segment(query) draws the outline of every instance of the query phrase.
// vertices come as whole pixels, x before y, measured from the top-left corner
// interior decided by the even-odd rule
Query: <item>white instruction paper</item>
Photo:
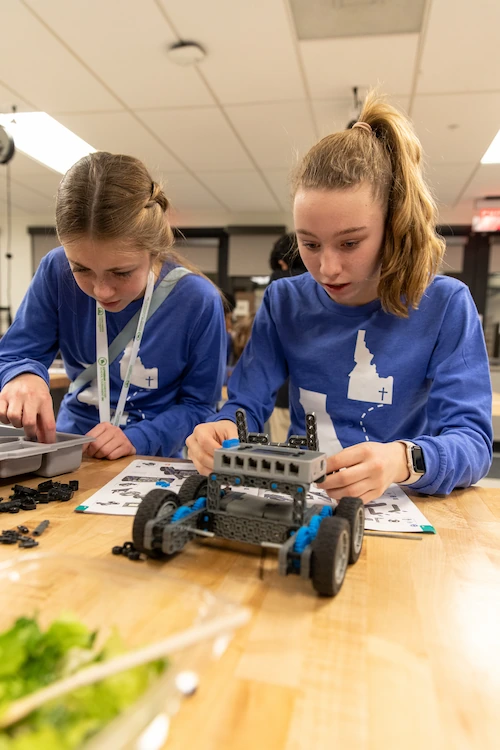
[[[134,516],[143,496],[153,489],[163,488],[178,492],[185,478],[197,472],[192,462],[168,462],[152,460],[136,460],[98,491],[76,508],[77,512]],[[398,485],[392,484],[381,497],[365,505],[365,529],[377,531],[408,532],[424,532],[435,533],[435,529],[412,501]],[[239,492],[244,492],[280,502],[291,502],[288,495],[273,491],[240,486],[233,488]],[[313,485],[307,495],[308,504],[316,503],[330,505],[334,504],[325,492]]]
[[[172,490],[177,493],[186,477],[197,472],[192,462],[163,462],[152,460],[136,460],[104,486],[75,509],[78,512],[114,515],[123,515],[134,516],[142,499],[150,490],[161,488]]]

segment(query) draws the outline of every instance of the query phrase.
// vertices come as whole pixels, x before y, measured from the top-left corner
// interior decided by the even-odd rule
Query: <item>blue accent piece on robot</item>
[[[299,493],[303,493],[304,489],[303,487],[297,487],[297,492]]]
[[[157,481],[155,486],[166,488],[170,486],[170,482],[164,480],[160,480],[158,481]]]
[[[234,438],[232,439],[227,439],[222,442],[222,448],[224,449],[233,448],[239,446],[240,442],[238,438]]]
[[[211,480],[215,481],[217,479],[217,475],[215,473],[211,475]]]
[[[319,514],[315,514],[310,520],[309,525],[300,527],[296,534],[293,548],[294,552],[301,554],[308,545],[312,543],[318,532],[320,524],[325,517],[334,515],[331,506],[324,506]]]
[[[236,485],[240,485],[241,483],[241,479],[238,477],[236,477],[234,481],[235,486]]]
[[[182,506],[176,510],[174,514],[171,519],[171,522],[175,522],[180,520],[192,514],[192,513],[202,509],[206,507],[206,503],[207,501],[206,497],[199,497],[196,501],[192,506]]]
[[[277,490],[278,488],[278,484],[276,482],[272,482],[271,485],[270,484],[272,490]]]

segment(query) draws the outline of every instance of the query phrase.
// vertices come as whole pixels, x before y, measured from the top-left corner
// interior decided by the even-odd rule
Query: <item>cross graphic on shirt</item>
[[[380,390],[379,389],[379,393],[381,393],[382,397],[382,401],[383,399],[385,394],[389,392],[387,391],[386,391],[384,387]]]
[[[149,375],[146,379],[148,382],[148,386],[150,386],[151,385],[151,381],[155,379],[154,378],[150,376]]]

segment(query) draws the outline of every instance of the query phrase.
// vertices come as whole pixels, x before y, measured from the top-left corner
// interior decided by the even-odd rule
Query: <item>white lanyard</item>
[[[96,339],[97,361],[97,376],[99,411],[100,422],[109,422],[118,427],[124,410],[133,369],[138,353],[154,289],[155,275],[152,269],[149,273],[143,302],[125,378],[122,387],[118,403],[112,421],[110,415],[109,358],[105,309],[96,302]]]

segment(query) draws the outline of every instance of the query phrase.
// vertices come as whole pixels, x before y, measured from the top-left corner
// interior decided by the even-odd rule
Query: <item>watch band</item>
[[[407,465],[409,475],[405,481],[398,483],[402,485],[409,485],[419,481],[425,473],[425,463],[422,448],[416,444],[410,441],[401,440],[400,442],[406,447]]]

